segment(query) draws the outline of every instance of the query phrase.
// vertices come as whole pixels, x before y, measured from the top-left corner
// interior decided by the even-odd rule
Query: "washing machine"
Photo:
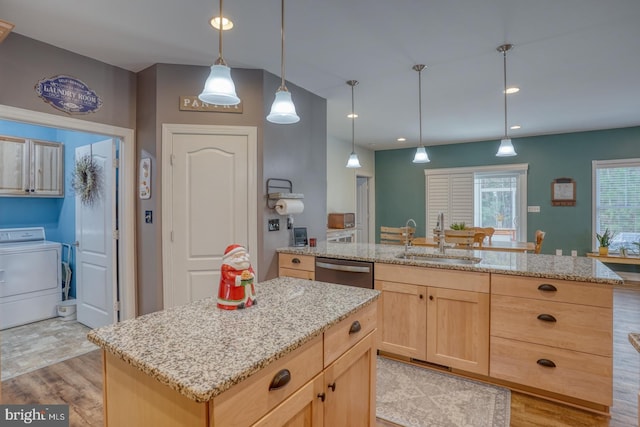
[[[33,322],[57,316],[57,305],[62,299],[61,261],[61,244],[57,242],[51,242],[46,240],[44,227],[0,229],[0,330]]]

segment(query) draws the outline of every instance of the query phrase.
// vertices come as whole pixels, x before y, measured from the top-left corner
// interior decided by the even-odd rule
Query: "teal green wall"
[[[375,155],[376,199],[376,230],[382,225],[391,226],[403,226],[409,217],[415,219],[418,225],[416,236],[425,236],[425,169],[528,163],[528,205],[541,206],[541,213],[527,213],[528,240],[533,241],[535,230],[540,229],[547,232],[541,253],[554,254],[556,249],[562,249],[564,255],[569,255],[572,249],[577,249],[579,256],[591,251],[592,238],[591,221],[591,161],[627,158],[640,158],[640,127],[520,138],[513,138],[513,144],[518,154],[514,157],[499,158],[494,156],[500,141],[487,141],[459,144],[434,146],[426,148],[432,162],[425,164],[412,164],[415,148],[379,151]],[[552,207],[550,189],[552,180],[559,177],[569,177],[576,181],[577,201],[574,207]]]

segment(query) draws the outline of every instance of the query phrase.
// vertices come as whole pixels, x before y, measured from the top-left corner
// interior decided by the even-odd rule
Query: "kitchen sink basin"
[[[451,256],[447,255],[412,253],[402,253],[396,256],[397,258],[406,260],[417,261],[428,263],[446,264],[463,265],[473,265],[480,262],[482,258],[471,257]]]

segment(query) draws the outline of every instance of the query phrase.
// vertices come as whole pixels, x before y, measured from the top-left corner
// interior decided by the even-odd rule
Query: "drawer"
[[[610,357],[613,350],[613,314],[612,309],[607,308],[515,297],[500,295],[491,295],[491,335],[562,348]]]
[[[279,255],[279,267],[297,270],[311,271],[315,271],[315,257],[307,255],[287,254],[281,253]]]
[[[372,303],[341,321],[327,330],[324,335],[324,366],[327,366],[337,359],[337,358],[376,328],[377,312],[377,301]]]
[[[298,270],[290,268],[280,267],[279,270],[279,277],[286,277],[299,278],[309,280],[314,280],[316,274],[312,271]]]
[[[612,358],[517,341],[496,337],[491,337],[490,364],[490,373],[491,377],[540,389],[607,406],[612,406],[613,372],[613,362]],[[542,366],[546,361],[554,363],[555,367]]]
[[[489,293],[490,287],[490,273],[470,272],[455,270],[451,270],[436,268],[427,268],[379,263],[375,263],[375,279],[379,280],[404,283],[427,286],[476,292]]]
[[[279,359],[213,399],[213,425],[219,426],[234,425],[251,425],[323,370],[323,338],[320,334],[310,342]],[[287,383],[276,389],[270,390],[270,386],[275,377],[286,369],[290,374],[290,379]]]
[[[563,302],[613,308],[613,286],[609,285],[600,285],[586,282],[568,281],[555,279],[537,278],[507,275],[491,274],[491,290],[492,294],[496,294]]]

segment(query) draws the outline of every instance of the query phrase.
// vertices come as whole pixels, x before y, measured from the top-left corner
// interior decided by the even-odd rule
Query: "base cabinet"
[[[488,375],[489,369],[489,274],[383,264],[376,264],[375,289],[382,291],[379,313],[378,327],[379,331],[378,349],[399,355],[442,365],[482,375]]]
[[[118,427],[130,425],[138,427],[245,427],[252,426],[269,427],[336,426],[345,425],[357,427],[375,426],[376,342],[376,302],[352,314],[317,337],[207,402],[195,402],[107,351],[103,351],[105,427]],[[291,379],[281,386],[272,387],[275,379],[286,369]]]
[[[279,269],[278,273],[279,277],[290,277],[311,280],[315,280],[315,256],[303,255],[279,254],[279,255]]]

